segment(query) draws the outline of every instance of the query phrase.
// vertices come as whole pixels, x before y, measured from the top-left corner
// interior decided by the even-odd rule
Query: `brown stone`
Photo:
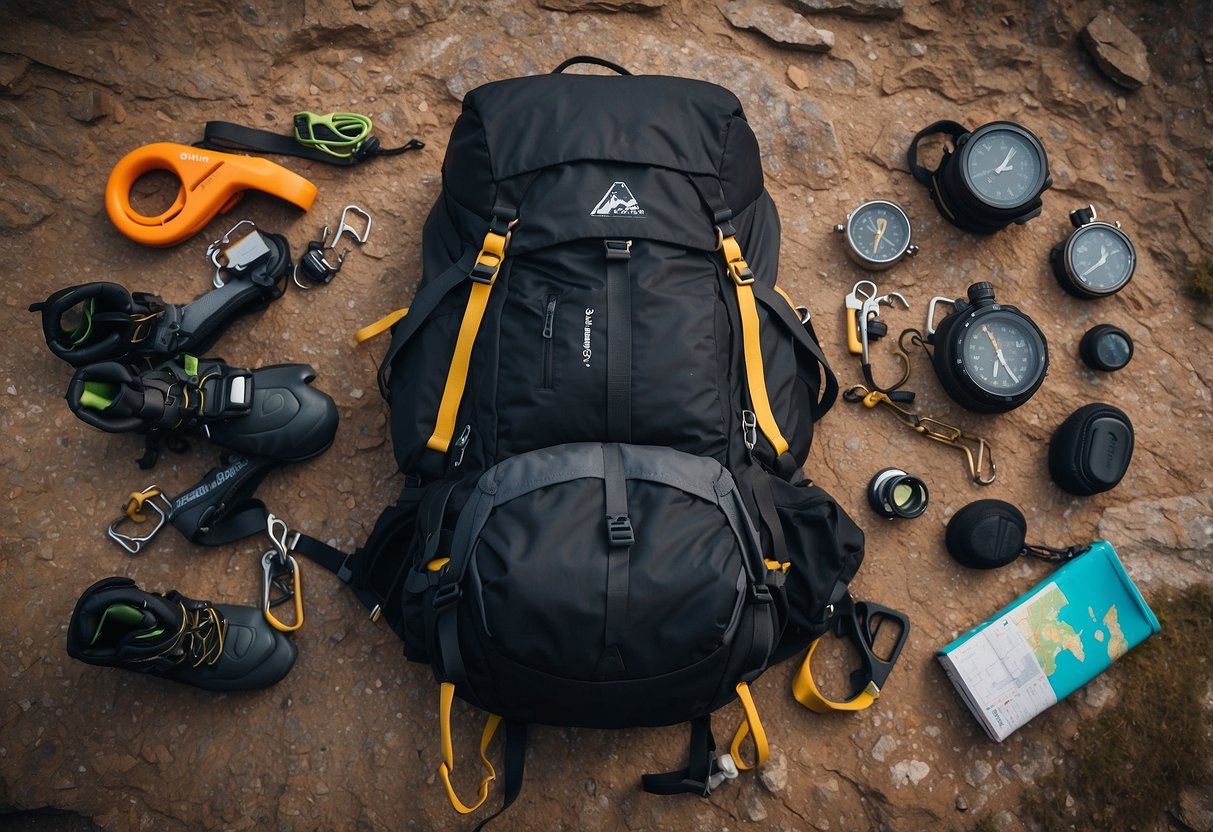
[[[834,36],[832,32],[815,28],[802,15],[783,7],[771,5],[763,0],[726,0],[718,7],[733,27],[758,32],[777,45],[813,52],[827,52],[834,46]]]
[[[904,0],[790,0],[790,5],[802,14],[830,13],[853,17],[893,19],[901,15],[904,7]]]
[[[789,65],[786,73],[789,80],[796,89],[801,90],[806,89],[810,84],[810,75],[803,69],[793,65]]]
[[[70,117],[84,124],[92,124],[99,120],[109,113],[108,97],[96,90],[88,90],[80,93],[70,98],[67,103],[67,112]]]
[[[537,0],[539,6],[548,9],[572,13],[585,11],[596,12],[640,12],[653,11],[665,5],[666,0]]]
[[[24,75],[30,64],[29,59],[24,56],[5,53],[0,53],[0,89],[10,90],[19,79]]]
[[[1137,89],[1149,83],[1151,74],[1146,47],[1140,38],[1111,13],[1104,12],[1092,19],[1082,31],[1081,38],[1099,69],[1113,81],[1129,89]]]

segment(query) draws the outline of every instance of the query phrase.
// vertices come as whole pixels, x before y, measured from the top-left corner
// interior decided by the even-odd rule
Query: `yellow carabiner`
[[[300,571],[294,557],[286,554],[284,562],[279,560],[279,553],[277,549],[269,549],[262,555],[263,582],[262,611],[268,623],[280,632],[293,632],[301,628],[304,622],[304,614]],[[283,622],[273,613],[272,608],[289,600],[293,600],[294,612],[294,623],[289,625]],[[274,587],[282,593],[276,598],[271,597]],[[289,574],[288,582],[282,579]]]

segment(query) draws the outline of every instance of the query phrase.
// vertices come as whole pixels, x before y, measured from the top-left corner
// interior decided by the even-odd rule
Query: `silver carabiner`
[[[138,554],[146,543],[153,539],[164,526],[172,510],[172,505],[163,495],[157,486],[150,486],[142,491],[132,493],[123,514],[110,523],[107,529],[107,535],[132,555]],[[147,518],[140,513],[144,505],[150,505],[158,516],[154,524],[146,534],[141,536],[127,535],[118,531],[118,527],[126,520],[136,523],[144,522]],[[160,506],[161,501],[165,507]]]
[[[338,229],[332,241],[327,247],[335,248],[342,235],[347,233],[361,245],[366,243],[372,227],[372,218],[368,212],[355,205],[351,204],[344,208],[340,219]],[[360,236],[355,227],[349,224],[346,220],[347,214],[352,212],[365,220],[365,227]]]

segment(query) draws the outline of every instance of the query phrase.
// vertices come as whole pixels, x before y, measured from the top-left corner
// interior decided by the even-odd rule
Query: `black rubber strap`
[[[503,803],[499,809],[479,823],[472,832],[479,832],[512,805],[519,796],[524,778],[527,743],[527,724],[505,720],[504,725],[505,729]]]
[[[631,412],[632,330],[630,258],[630,241],[606,240],[607,324],[608,329],[607,364],[606,434],[608,441],[626,443],[631,442]]]
[[[715,754],[715,744],[711,729],[710,716],[705,715],[692,720],[688,756],[688,765],[684,769],[658,774],[642,774],[642,787],[644,791],[660,795],[695,794],[706,797],[710,794],[709,777],[716,771]]]
[[[169,522],[193,543],[210,546],[223,545],[266,530],[267,512],[264,504],[251,496],[268,473],[284,463],[266,458],[233,456],[225,457],[223,466],[211,469],[194,485],[172,500]]]
[[[623,76],[631,76],[632,73],[618,64],[608,60],[591,56],[575,56],[562,61],[556,68],[552,70],[551,74],[558,74],[562,73],[564,69],[577,64],[589,64],[598,66],[609,69]]]
[[[394,155],[424,147],[424,143],[416,139],[411,139],[404,145],[394,148],[383,148],[377,138],[370,136],[350,156],[340,157],[299,143],[293,134],[286,135],[221,121],[207,121],[204,131],[204,138],[194,146],[223,151],[252,151],[262,153],[293,156],[340,166],[351,166],[378,156]]]
[[[615,678],[626,669],[618,646],[623,642],[627,628],[630,549],[635,539],[628,511],[626,484],[620,447],[613,443],[603,445],[605,505],[606,511],[606,532],[608,543],[607,582],[604,635],[605,646],[594,674],[599,678]]]
[[[917,163],[917,157],[918,145],[921,139],[938,134],[945,134],[955,140],[970,131],[958,122],[947,120],[940,120],[929,125],[918,132],[912,140],[907,151],[907,160],[910,171],[916,180],[930,189],[933,195],[935,190],[932,181],[933,175],[937,171],[931,171]],[[945,150],[945,160],[948,155]]]

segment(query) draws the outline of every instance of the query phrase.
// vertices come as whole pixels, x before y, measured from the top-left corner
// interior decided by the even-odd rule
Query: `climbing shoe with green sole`
[[[113,667],[156,676],[214,691],[255,690],[275,684],[289,672],[295,661],[298,649],[288,637],[271,627],[258,607],[223,605],[189,599],[174,590],[162,595],[141,591],[130,578],[112,577],[96,582],[83,593],[73,612],[68,629],[67,650],[69,656],[89,664]]]

